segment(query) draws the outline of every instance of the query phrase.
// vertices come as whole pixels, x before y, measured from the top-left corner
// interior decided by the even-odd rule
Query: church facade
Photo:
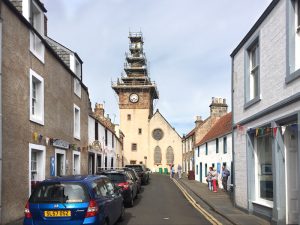
[[[126,55],[126,61],[124,67],[125,74],[112,85],[113,89],[119,97],[120,128],[124,134],[124,164],[144,164],[153,171],[159,171],[166,168],[169,169],[170,165],[177,165],[182,163],[182,158],[181,137],[176,131],[162,115],[158,110],[154,113],[153,103],[159,96],[156,84],[152,81],[148,75],[147,62],[145,54],[143,50],[143,37],[141,32],[135,33],[129,32],[129,51]]]

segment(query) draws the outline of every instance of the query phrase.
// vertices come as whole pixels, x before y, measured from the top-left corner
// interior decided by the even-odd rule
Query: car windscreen
[[[77,183],[69,183],[60,182],[56,183],[43,183],[38,186],[31,196],[29,200],[29,202],[34,203],[75,203],[88,202],[89,200],[89,196],[87,192],[85,187],[81,184]]]
[[[125,175],[120,173],[106,173],[105,176],[106,176],[114,183],[118,183],[125,182],[127,179]]]

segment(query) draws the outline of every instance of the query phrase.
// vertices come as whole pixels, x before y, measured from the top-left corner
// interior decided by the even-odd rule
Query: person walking
[[[206,180],[208,184],[208,188],[211,192],[212,190],[212,172],[213,168],[211,167],[209,167],[209,172],[208,172]]]
[[[175,171],[174,166],[175,165],[171,165],[170,174],[170,178],[174,178]]]
[[[212,179],[211,177],[213,186],[213,192],[217,192],[218,190],[217,183],[218,175],[217,171],[213,168],[212,169]]]
[[[182,168],[180,164],[179,163],[177,168],[178,174],[178,178],[181,179],[182,173]]]
[[[226,167],[226,165],[223,165],[222,168],[222,181],[223,191],[227,192],[227,185],[228,177],[230,176],[230,172]]]

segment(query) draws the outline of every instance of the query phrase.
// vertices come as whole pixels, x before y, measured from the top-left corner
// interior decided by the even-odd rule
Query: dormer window
[[[70,54],[70,68],[74,73],[81,81],[82,78],[82,68],[81,63],[78,57],[77,58],[75,54]]]

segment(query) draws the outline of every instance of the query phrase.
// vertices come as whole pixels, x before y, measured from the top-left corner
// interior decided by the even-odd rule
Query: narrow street
[[[168,176],[164,175],[151,174],[151,179],[149,184],[143,187],[143,191],[139,194],[139,198],[135,202],[134,207],[130,208],[126,208],[126,213],[123,221],[117,224],[120,225],[174,225],[200,225],[210,224],[199,212],[195,210],[189,202],[188,202],[180,191],[170,179]]]

